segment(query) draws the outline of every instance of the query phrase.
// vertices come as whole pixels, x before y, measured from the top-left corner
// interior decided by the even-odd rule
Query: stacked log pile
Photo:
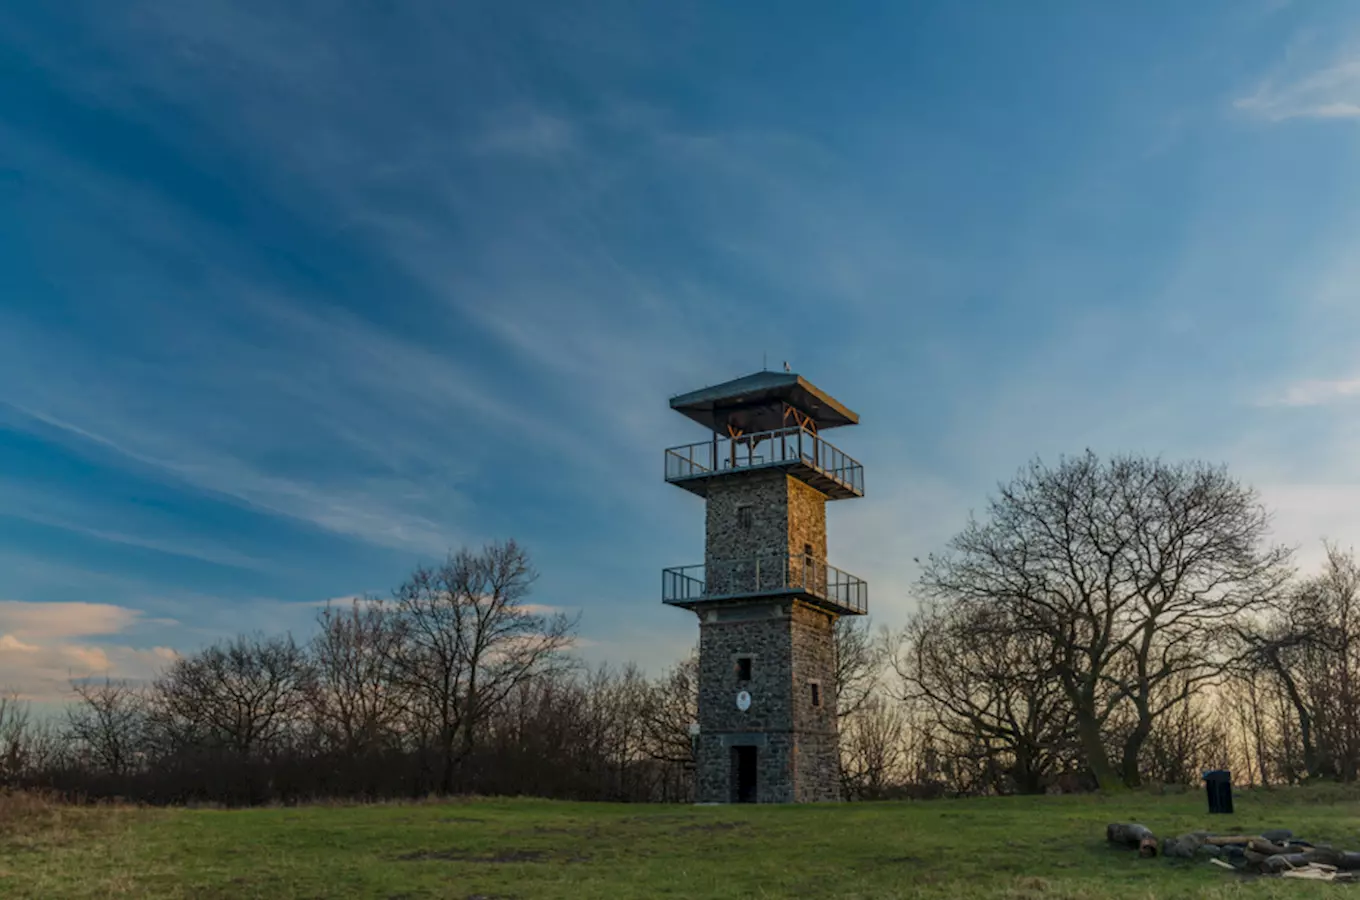
[[[1113,823],[1107,826],[1107,841],[1112,844],[1134,848],[1144,857],[1161,856],[1170,858],[1203,859],[1219,867],[1248,873],[1333,882],[1360,882],[1360,852],[1337,850],[1326,844],[1314,844],[1294,837],[1289,830],[1276,830],[1253,834],[1220,835],[1207,832],[1193,832],[1159,841],[1147,827],[1133,823]]]

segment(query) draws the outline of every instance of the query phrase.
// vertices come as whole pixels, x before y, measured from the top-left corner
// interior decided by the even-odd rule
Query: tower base
[[[760,733],[734,733],[700,736],[696,772],[696,802],[714,804],[747,802],[774,803],[834,802],[841,800],[836,735],[818,735],[764,732]]]
[[[696,749],[696,801],[703,803],[757,802],[762,803],[825,802],[841,800],[836,709],[834,615],[794,597],[727,602],[700,610],[700,729]]]

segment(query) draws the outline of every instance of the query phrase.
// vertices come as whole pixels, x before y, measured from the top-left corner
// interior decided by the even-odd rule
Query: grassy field
[[[1208,817],[1201,794],[1014,798],[800,807],[695,807],[586,804],[525,800],[480,800],[402,805],[210,810],[63,807],[17,797],[0,798],[0,897],[15,898],[458,898],[834,897],[850,898],[1310,897],[1360,893],[1360,888],[1241,877],[1200,862],[1143,859],[1104,845],[1104,825],[1111,821],[1140,821],[1162,835],[1200,829],[1252,831],[1284,826],[1309,839],[1360,849],[1360,797],[1321,788],[1238,794],[1235,816]]]

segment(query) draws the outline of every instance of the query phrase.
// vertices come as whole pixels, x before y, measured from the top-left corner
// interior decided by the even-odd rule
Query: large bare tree
[[[1255,672],[1269,676],[1291,713],[1301,746],[1302,772],[1284,772],[1286,777],[1334,777],[1351,782],[1360,777],[1360,567],[1353,554],[1328,543],[1323,570],[1285,591],[1275,612],[1263,622],[1241,629],[1250,649],[1249,663]]]
[[[440,760],[439,790],[453,792],[460,764],[471,755],[484,722],[526,680],[547,675],[564,662],[563,654],[572,644],[576,621],[560,613],[546,614],[524,602],[537,576],[526,551],[513,541],[490,544],[478,551],[462,548],[436,567],[420,567],[395,591],[393,624],[397,632],[391,658],[399,681],[416,695],[421,707],[435,719]]]
[[[1223,467],[1132,456],[1102,459],[1089,452],[1049,467],[1036,459],[990,499],[985,520],[972,519],[943,554],[931,556],[923,568],[922,584],[929,595],[944,601],[989,604],[1005,609],[1016,629],[1045,641],[1052,672],[1068,698],[1086,760],[1102,786],[1139,782],[1139,758],[1157,719],[1202,686],[1220,678],[1230,660],[1225,649],[1235,616],[1266,602],[1288,578],[1289,550],[1267,544],[1269,518],[1254,491],[1231,478]],[[1107,721],[1119,707],[1128,706],[1133,725],[1124,731],[1116,762],[1107,747]]]
[[[1074,730],[1070,703],[1051,666],[1052,655],[1045,637],[1014,626],[1004,605],[963,602],[950,605],[935,604],[918,611],[898,636],[890,661],[899,679],[901,699],[921,710],[931,723],[955,739],[948,744],[983,758],[1020,793],[1039,793],[1045,789],[1045,779],[1073,756]]]
[[[319,629],[309,646],[315,675],[308,696],[314,723],[330,748],[352,756],[371,753],[394,741],[406,704],[403,692],[395,690],[392,675],[397,633],[390,608],[375,599],[352,600],[349,609],[328,605],[318,614]]]
[[[146,748],[147,730],[147,704],[144,695],[132,684],[107,678],[101,682],[73,681],[71,687],[77,698],[66,710],[68,734],[87,755],[94,768],[114,776],[123,776],[138,766],[141,755]]]
[[[160,734],[173,745],[225,748],[243,758],[277,751],[296,735],[309,691],[311,670],[303,650],[288,636],[243,635],[208,647],[197,654],[176,658],[155,682],[151,718]]]

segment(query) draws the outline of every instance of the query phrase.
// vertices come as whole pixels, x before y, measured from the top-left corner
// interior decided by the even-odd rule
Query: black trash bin
[[[1233,813],[1231,774],[1228,769],[1203,771],[1202,778],[1206,784],[1206,792],[1210,814],[1229,814]]]

